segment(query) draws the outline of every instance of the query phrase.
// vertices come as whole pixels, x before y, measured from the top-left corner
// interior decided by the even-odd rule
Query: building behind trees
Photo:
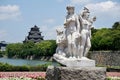
[[[26,35],[25,41],[24,39],[23,43],[30,41],[33,41],[35,43],[40,42],[45,39],[42,38],[45,37],[40,34],[42,33],[36,25],[33,27],[32,27],[28,35],[27,37]]]

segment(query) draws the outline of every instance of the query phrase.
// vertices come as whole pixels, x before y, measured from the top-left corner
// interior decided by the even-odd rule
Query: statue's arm
[[[65,17],[64,24],[64,28],[68,27],[67,26],[67,21]]]
[[[93,24],[96,20],[96,16],[95,16],[90,20],[91,26],[90,24],[90,29],[95,27],[93,25]]]
[[[80,27],[80,29],[79,30],[81,34],[82,27],[83,25],[82,24],[83,20],[81,15],[78,16]]]
[[[56,44],[60,43],[59,42],[58,36],[57,35]]]
[[[64,22],[64,26],[67,26],[71,21],[75,21],[75,19],[73,17],[67,18],[67,16]]]
[[[77,25],[77,31],[79,34],[80,30],[80,26],[79,17],[80,16],[76,15],[76,19]]]

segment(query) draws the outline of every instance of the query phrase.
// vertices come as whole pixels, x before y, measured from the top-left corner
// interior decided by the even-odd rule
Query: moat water
[[[58,65],[58,63],[56,62],[44,61],[38,60],[34,60],[20,59],[16,59],[4,58],[0,58],[0,62],[6,63],[17,66],[27,65],[32,66],[40,65],[49,63],[53,65]]]

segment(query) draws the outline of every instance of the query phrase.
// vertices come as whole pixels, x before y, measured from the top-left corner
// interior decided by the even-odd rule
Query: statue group
[[[73,7],[75,6],[68,6],[66,7],[67,11],[67,15],[64,22],[64,30],[60,29],[61,28],[56,29],[57,34],[57,38],[56,42],[58,46],[57,45],[56,53],[54,55],[54,59],[58,61],[58,62],[62,60],[69,59],[80,59],[84,57],[85,58],[87,57],[88,53],[89,49],[90,51],[91,44],[91,40],[90,42],[91,36],[91,30],[93,27],[93,22],[96,21],[96,17],[95,16],[91,18],[90,17],[90,12],[88,8],[84,7],[84,8],[78,15],[74,13],[75,8]]]
[[[106,78],[106,68],[104,67],[95,67],[95,60],[89,59],[87,58],[88,52],[91,46],[91,40],[90,42],[91,36],[91,30],[93,27],[93,22],[96,21],[96,17],[90,18],[90,12],[88,8],[84,7],[80,14],[76,15],[75,13],[74,15],[74,7],[72,6],[67,6],[67,15],[65,19],[64,26],[64,30],[61,28],[57,28],[56,30],[57,34],[57,38],[56,42],[58,46],[57,47],[56,52],[53,56],[54,59],[59,63],[63,65],[64,66],[49,66],[46,72],[46,76],[47,80],[105,80]]]

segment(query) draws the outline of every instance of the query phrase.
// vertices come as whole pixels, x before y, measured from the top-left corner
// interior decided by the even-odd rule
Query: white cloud
[[[51,19],[47,19],[43,22],[47,23],[52,24],[55,22],[55,19],[49,18]]]
[[[4,39],[7,35],[7,31],[3,30],[0,30],[0,41]]]
[[[8,5],[4,6],[0,6],[0,20],[3,20],[14,19],[18,18],[21,14],[19,8],[19,6],[15,5]]]
[[[120,7],[119,3],[110,1],[106,1],[106,2],[95,3],[91,4],[87,4],[86,6],[92,9],[92,8],[98,11],[99,10],[103,12],[106,11],[110,11],[111,9],[115,9],[115,10],[120,8]]]
[[[111,26],[107,26],[110,27],[114,24],[113,23],[120,20],[120,3],[111,1],[106,1],[104,2],[95,3],[87,4],[86,7],[88,7],[90,10],[91,14],[93,14],[97,16],[97,23],[99,20],[99,25],[100,23],[103,24],[103,26],[104,26],[109,23]]]
[[[92,0],[70,0],[71,2],[71,4],[85,4],[90,2]]]

